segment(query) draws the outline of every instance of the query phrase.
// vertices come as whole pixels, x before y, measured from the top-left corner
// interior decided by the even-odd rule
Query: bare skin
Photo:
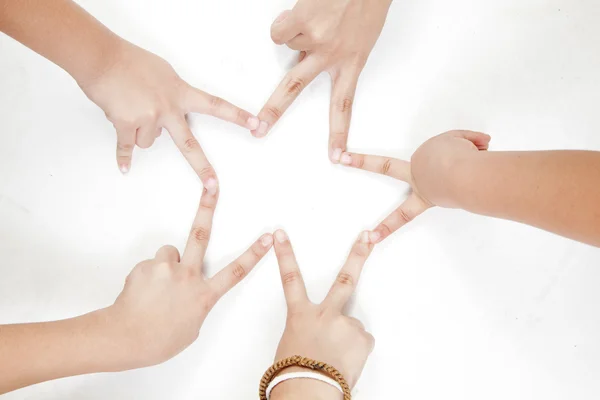
[[[215,173],[198,142],[194,137],[185,119],[185,114],[193,112],[211,115],[249,129],[256,129],[260,122],[255,116],[221,99],[193,87],[182,80],[165,60],[124,40],[112,32],[71,0],[31,0],[27,1],[11,0],[0,0],[0,30],[61,67],[73,77],[88,97],[102,109],[117,131],[117,145],[116,158],[119,169],[126,174],[130,169],[134,147],[149,148],[164,128],[168,130],[177,146],[206,186],[212,193],[216,193],[218,183]]]
[[[206,317],[218,300],[244,278],[269,251],[273,243],[272,234],[264,234],[247,251],[212,278],[208,278],[202,273],[204,256],[208,245],[217,196],[205,190],[183,256],[172,246],[161,247],[153,259],[140,262],[126,279],[125,287],[112,306],[68,320],[28,324],[0,325],[0,394],[41,382],[64,377],[91,373],[120,371],[145,367],[161,363],[175,356],[195,341]]]
[[[274,246],[280,268],[281,277],[288,310],[286,327],[275,357],[276,361],[295,355],[300,355],[330,364],[341,372],[351,388],[355,386],[374,347],[374,337],[366,331],[364,325],[357,319],[344,315],[343,310],[355,290],[363,267],[373,248],[373,244],[369,242],[369,233],[364,231],[355,243],[347,260],[326,298],[321,304],[314,304],[309,300],[299,267],[287,234],[281,230],[275,232]],[[274,388],[271,399],[276,400],[314,399],[319,400],[340,400],[344,398],[338,390],[318,380],[287,380]],[[303,368],[288,368],[283,373],[299,371]]]
[[[381,241],[431,207],[436,206],[462,209],[478,214],[511,220],[534,226],[581,242],[600,247],[600,152],[590,151],[571,151],[493,152],[487,151],[491,137],[483,133],[467,131],[451,131],[428,140],[413,154],[411,162],[385,157],[352,153],[344,153],[341,158],[341,164],[387,175],[410,184],[413,190],[407,199],[371,233],[371,240],[375,242]]]
[[[258,137],[265,136],[305,88],[322,72],[328,71],[332,80],[330,115],[329,156],[332,162],[338,163],[342,152],[346,150],[354,98],[359,78],[368,58],[382,31],[387,15],[391,0],[299,0],[293,9],[282,13],[273,23],[271,29],[272,40],[277,44],[301,51],[301,60],[284,78],[258,115],[261,121],[259,128],[251,132]]]

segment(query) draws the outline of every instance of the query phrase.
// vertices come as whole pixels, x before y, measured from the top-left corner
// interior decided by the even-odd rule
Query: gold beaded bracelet
[[[336,381],[342,388],[344,395],[344,400],[351,400],[351,389],[342,375],[337,369],[325,363],[317,361],[304,357],[296,355],[276,362],[266,371],[261,380],[259,388],[259,396],[260,400],[267,400],[266,391],[269,385],[279,372],[289,367],[297,366],[307,368],[324,373]]]

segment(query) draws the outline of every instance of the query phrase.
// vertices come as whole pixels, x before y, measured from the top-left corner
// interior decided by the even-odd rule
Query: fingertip
[[[372,244],[377,244],[382,240],[382,236],[379,232],[375,231],[371,231],[373,232],[369,232],[369,242]]]
[[[339,163],[342,156],[342,149],[340,148],[334,148],[330,153],[330,158],[331,162],[335,164]]]
[[[352,164],[352,156],[348,153],[342,153],[341,157],[340,158],[340,164],[347,166],[351,166]]]
[[[268,132],[269,128],[269,124],[265,121],[261,121],[257,119],[259,122],[257,126],[252,132],[253,135],[258,138],[262,138],[266,136]]]
[[[204,186],[207,193],[212,196],[216,195],[218,191],[218,181],[214,178],[210,178],[205,182]]]
[[[255,116],[251,116],[247,119],[246,124],[247,128],[253,131],[259,128],[260,122],[260,120]]]
[[[119,165],[119,169],[122,174],[125,175],[130,171],[130,164],[124,163],[123,163]]]
[[[386,230],[386,229],[381,227],[377,227],[372,233],[373,236],[371,238],[372,242],[375,244],[381,243],[389,234]]]
[[[275,240],[276,238],[277,243],[282,244],[289,241],[289,238],[286,232],[282,230],[277,230],[274,234]]]
[[[274,242],[274,240],[273,235],[269,234],[266,234],[262,236],[260,240],[261,245],[266,249],[270,249],[272,246]]]

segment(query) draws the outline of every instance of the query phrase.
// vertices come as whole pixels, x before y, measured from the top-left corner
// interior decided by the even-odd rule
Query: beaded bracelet
[[[261,380],[259,388],[259,396],[260,400],[267,400],[266,391],[271,382],[279,372],[288,367],[297,366],[306,368],[324,373],[339,383],[344,393],[344,400],[351,400],[351,390],[341,373],[335,368],[325,363],[317,361],[304,357],[296,355],[276,362],[266,371]]]

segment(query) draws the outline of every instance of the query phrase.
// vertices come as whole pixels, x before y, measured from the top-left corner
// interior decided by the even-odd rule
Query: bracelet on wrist
[[[296,355],[276,362],[266,371],[261,380],[259,388],[259,396],[260,400],[268,400],[268,389],[275,387],[271,385],[278,373],[287,368],[297,366],[306,368],[323,373],[325,375],[330,377],[334,382],[338,384],[344,396],[344,400],[351,400],[351,390],[345,379],[339,371],[331,365],[304,357]],[[326,381],[323,382],[332,384]],[[306,377],[311,378],[311,376]]]

